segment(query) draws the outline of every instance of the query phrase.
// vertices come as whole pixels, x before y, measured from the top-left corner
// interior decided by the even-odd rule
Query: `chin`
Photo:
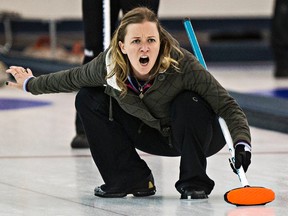
[[[141,67],[140,69],[139,67],[138,73],[142,75],[144,75],[148,74],[151,70],[151,68],[145,68]]]

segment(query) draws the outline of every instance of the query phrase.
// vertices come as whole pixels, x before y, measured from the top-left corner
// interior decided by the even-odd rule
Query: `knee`
[[[182,149],[183,145],[183,140],[188,139],[192,139],[187,143],[193,143],[198,145],[205,151],[212,138],[212,125],[215,118],[215,114],[210,106],[202,97],[195,93],[187,91],[182,93],[175,98],[172,105],[172,111],[171,118],[173,134],[176,144],[180,146],[179,148]]]
[[[185,119],[192,117],[194,120],[196,116],[197,117],[209,116],[213,113],[212,109],[208,103],[200,96],[196,93],[189,91],[185,91],[177,96],[174,100],[172,104],[172,116],[175,116],[176,112],[178,117],[182,116],[180,115],[182,114]]]
[[[77,111],[78,112],[80,113],[88,108],[95,107],[96,104],[101,104],[105,98],[104,95],[105,95],[104,90],[102,87],[96,88],[81,88],[77,94],[75,100],[75,107]]]

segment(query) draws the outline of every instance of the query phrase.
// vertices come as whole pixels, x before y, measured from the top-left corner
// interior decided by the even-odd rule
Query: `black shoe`
[[[208,197],[208,196],[205,192],[204,190],[197,190],[190,187],[185,188],[181,189],[181,199],[207,199]]]
[[[150,174],[148,178],[141,182],[140,182],[132,187],[125,190],[124,190],[117,188],[109,188],[104,184],[94,189],[94,195],[97,196],[107,198],[119,198],[127,196],[129,194],[133,194],[133,196],[137,197],[141,197],[153,195],[156,193],[156,188],[154,184],[154,180],[152,174]]]
[[[288,67],[286,66],[287,67],[282,67],[278,66],[274,72],[274,77],[277,78],[288,78]]]
[[[274,76],[276,78],[280,78],[278,79],[283,78],[288,78],[288,74],[283,74],[275,73]]]
[[[87,138],[85,134],[77,134],[73,139],[71,143],[71,147],[76,149],[79,148],[89,148],[89,144]]]

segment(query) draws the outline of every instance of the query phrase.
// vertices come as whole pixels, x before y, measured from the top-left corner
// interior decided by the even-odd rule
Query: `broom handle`
[[[205,69],[207,69],[207,67],[204,59],[199,45],[196,36],[189,18],[185,18],[184,22],[184,26],[186,30],[187,34],[193,50],[193,52],[196,57]],[[220,125],[227,144],[232,157],[230,158],[234,166],[235,162],[235,158],[234,155],[235,155],[234,151],[233,142],[232,138],[226,123],[224,119],[220,117],[219,118],[219,123]],[[239,179],[243,187],[248,187],[249,185],[244,171],[242,166],[238,169],[236,169]]]
[[[110,43],[111,35],[111,30],[110,25],[111,27],[110,10],[110,0],[103,0],[103,46],[104,50],[108,48]]]

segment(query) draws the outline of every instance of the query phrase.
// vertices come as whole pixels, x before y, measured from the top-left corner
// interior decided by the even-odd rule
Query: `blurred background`
[[[203,0],[183,0],[179,1],[171,0],[160,1],[159,12],[159,17],[162,23],[175,38],[178,39],[183,47],[190,49],[190,45],[182,22],[185,17],[190,18],[204,55],[207,62],[248,61],[272,61],[270,42],[270,30],[274,1],[268,0],[217,0],[213,1]],[[0,0],[0,60],[8,65],[18,63],[18,65],[28,66],[39,73],[45,73],[65,68],[82,63],[83,55],[83,27],[81,5],[81,0],[52,0],[48,1],[30,0]]]

